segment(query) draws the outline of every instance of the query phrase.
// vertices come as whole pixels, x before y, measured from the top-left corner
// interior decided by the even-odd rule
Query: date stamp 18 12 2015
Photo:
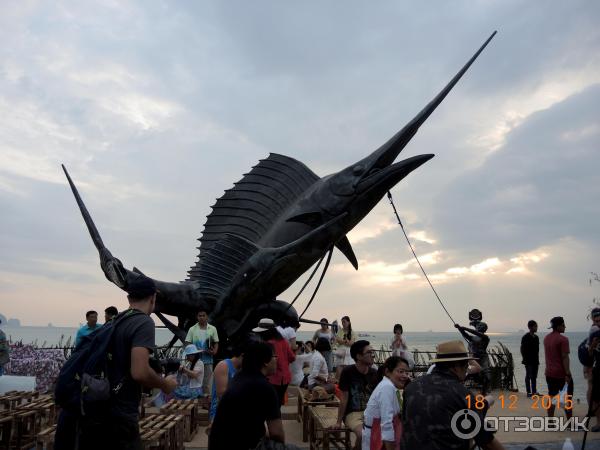
[[[549,396],[551,395],[538,395],[536,394],[531,397],[531,402],[528,406],[533,410],[547,410],[554,406],[556,409],[573,410],[573,402],[572,395],[567,394],[563,396],[559,395]],[[515,410],[518,408],[519,396],[512,394],[508,395],[503,394],[499,395],[495,404],[503,410]],[[484,395],[472,395],[470,394],[466,396],[467,406],[469,409],[482,410],[486,407]]]

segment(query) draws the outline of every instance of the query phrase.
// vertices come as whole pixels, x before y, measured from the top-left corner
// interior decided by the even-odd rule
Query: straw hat
[[[453,341],[445,342],[439,344],[437,347],[437,353],[436,358],[431,361],[432,363],[447,362],[467,360],[474,360],[478,358],[476,358],[469,356],[463,342],[458,340]]]

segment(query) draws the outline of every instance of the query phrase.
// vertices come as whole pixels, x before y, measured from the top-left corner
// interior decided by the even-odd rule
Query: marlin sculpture
[[[186,281],[175,283],[155,280],[159,291],[155,312],[176,337],[183,340],[185,330],[194,323],[197,310],[202,308],[210,312],[210,321],[230,339],[240,335],[255,325],[260,317],[270,317],[277,321],[298,322],[298,314],[292,306],[276,298],[334,246],[342,252],[357,270],[358,262],[346,235],[360,222],[392,187],[435,155],[429,154],[416,156],[394,163],[397,156],[472,64],[494,36],[495,31],[435,98],[404,127],[381,147],[363,159],[336,173],[321,178],[298,160],[279,154],[271,154],[260,162],[216,202],[207,218],[200,241],[198,261],[190,268]],[[100,257],[101,267],[107,279],[125,291],[129,282],[141,273],[138,269],[128,270],[105,246],[71,178],[63,164],[63,169]],[[166,318],[165,314],[178,317],[177,327]]]

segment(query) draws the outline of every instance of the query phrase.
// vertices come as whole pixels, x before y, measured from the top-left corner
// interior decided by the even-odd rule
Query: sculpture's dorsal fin
[[[334,245],[342,252],[351,263],[356,270],[358,269],[358,263],[352,247],[347,237],[345,236]]]
[[[227,290],[239,269],[258,249],[255,244],[239,236],[227,234],[210,248],[204,255],[202,260],[202,264],[191,270],[190,275],[191,279],[201,281],[199,290],[209,299],[218,300]]]
[[[287,208],[309,187],[320,178],[301,162],[287,156],[271,153],[268,158],[259,161],[257,165],[221,197],[212,207],[212,212],[208,215],[200,241],[198,260],[188,273],[190,279],[197,279],[196,273],[202,264],[207,251],[228,234],[241,237],[257,244]]]

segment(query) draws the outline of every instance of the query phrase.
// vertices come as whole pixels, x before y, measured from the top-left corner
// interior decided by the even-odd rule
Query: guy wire
[[[309,277],[288,307],[287,306],[286,312],[292,307],[304,290],[310,282],[316,273],[324,258],[325,258],[325,254],[323,254],[323,255],[318,262],[313,271]]]
[[[332,255],[333,251],[333,247],[332,245],[329,249],[329,253],[328,253],[326,262],[318,282],[312,295],[308,303],[303,311],[299,316],[301,319],[310,306],[313,301],[322,282],[328,268]]]
[[[395,215],[404,235],[409,246],[422,272],[434,293],[436,297],[443,309],[446,313],[454,325],[456,325],[456,323],[446,308],[443,303],[431,282],[428,276],[419,260],[415,251],[408,237],[395,206],[392,196],[391,191],[387,191],[387,196],[393,209]]]

